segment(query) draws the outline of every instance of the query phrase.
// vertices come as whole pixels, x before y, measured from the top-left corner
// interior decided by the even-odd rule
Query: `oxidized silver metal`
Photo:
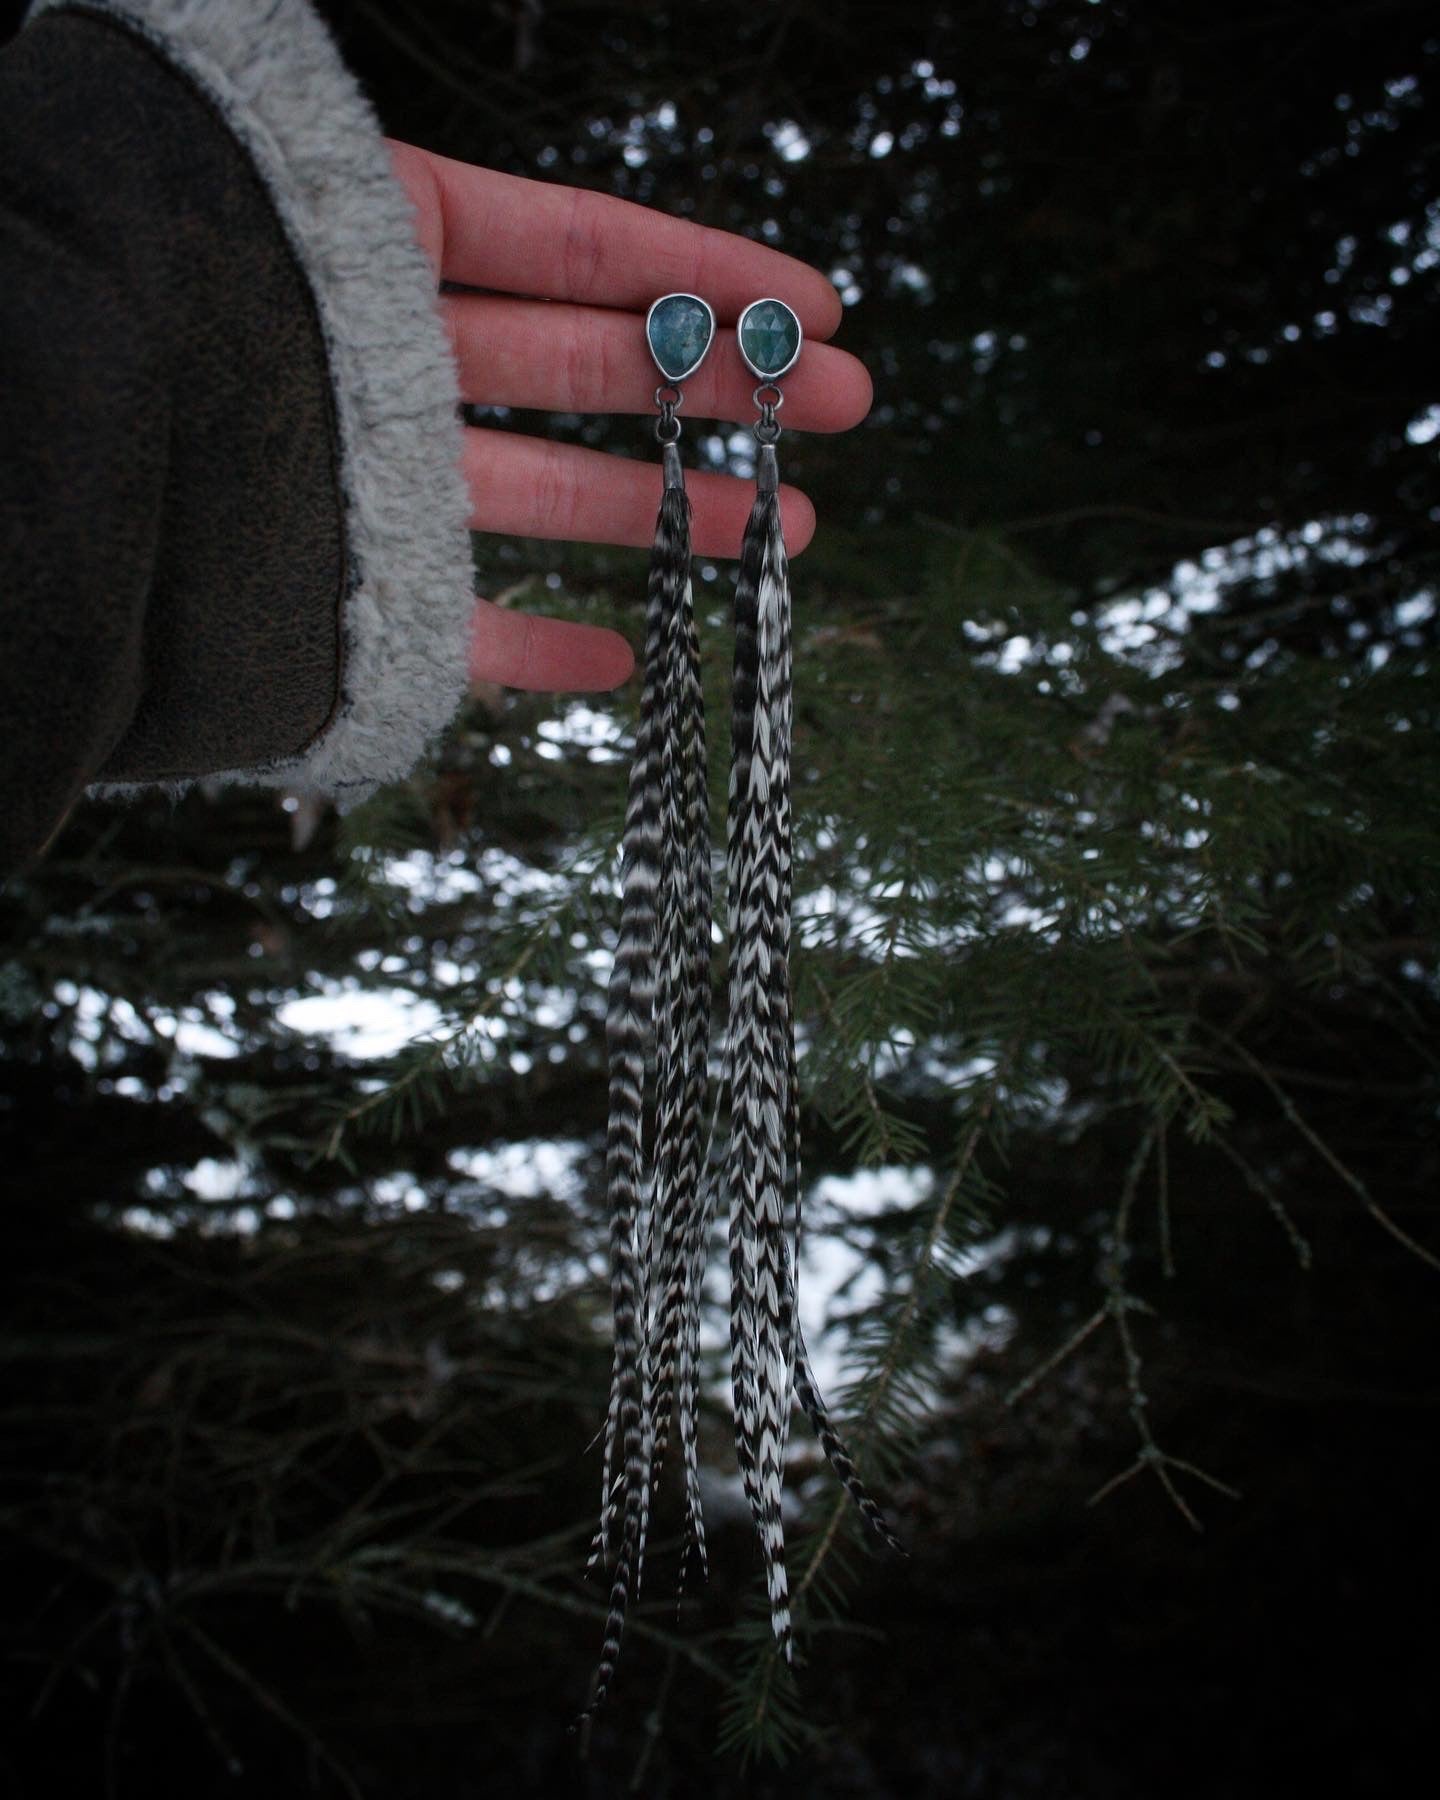
[[[774,446],[782,432],[777,415],[784,402],[784,394],[774,381],[765,381],[755,388],[751,399],[761,415],[753,427],[757,440],[761,445]]]
[[[683,393],[679,386],[671,381],[657,386],[653,400],[659,412],[654,428],[656,440],[668,449],[677,443],[681,435],[682,427],[677,414],[683,402]]]

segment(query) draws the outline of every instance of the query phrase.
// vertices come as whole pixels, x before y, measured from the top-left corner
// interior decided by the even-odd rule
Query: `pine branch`
[[[856,1453],[872,1450],[875,1435],[890,1414],[890,1404],[907,1374],[907,1356],[912,1353],[914,1335],[924,1312],[936,1303],[935,1282],[941,1248],[991,1119],[1013,1048],[997,1061],[974,1108],[971,1123],[958,1146],[952,1171],[931,1213],[930,1223],[897,1314],[886,1330],[876,1366],[854,1385],[865,1397],[861,1410],[846,1432]],[[786,1725],[776,1726],[773,1718],[781,1683],[787,1693],[793,1676],[779,1669],[773,1643],[763,1638],[757,1640],[745,1680],[728,1707],[723,1741],[755,1755],[761,1745],[775,1756],[774,1732],[784,1741]],[[848,1494],[837,1492],[824,1517],[791,1595],[798,1636],[814,1626],[810,1617],[826,1571],[835,1557],[842,1527],[852,1509]]]
[[[1440,1273],[1440,1258],[1404,1231],[1374,1199],[1365,1183],[1349,1169],[1299,1112],[1289,1095],[1262,1064],[1231,1034],[1221,1034],[1229,1045],[1278,1102],[1286,1119],[1309,1145],[1356,1196],[1372,1218],[1414,1256],[1428,1266]]]

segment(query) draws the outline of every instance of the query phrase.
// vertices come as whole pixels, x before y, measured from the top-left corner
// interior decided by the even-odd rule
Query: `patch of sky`
[[[1057,931],[1061,915],[1058,910],[1041,908],[1025,902],[1011,901],[1000,910],[998,922],[1003,929],[1022,929],[1034,934],[1053,937]]]
[[[481,1192],[502,1195],[507,1200],[552,1199],[580,1211],[588,1195],[582,1172],[589,1146],[579,1140],[523,1140],[496,1147],[454,1149],[446,1155],[447,1166],[454,1175]],[[465,1189],[454,1190],[457,1201],[465,1203]]]
[[[545,871],[505,851],[489,846],[478,849],[468,847],[438,855],[417,850],[384,858],[380,869],[387,884],[411,895],[411,910],[420,911],[431,905],[442,905],[476,895],[486,895],[503,905],[524,897],[559,897],[566,889],[565,874]],[[554,755],[561,754],[553,743],[547,746]]]
[[[905,293],[922,300],[931,300],[934,296],[934,287],[930,276],[920,265],[906,261],[899,261],[892,265],[888,272],[888,287],[892,294]]]
[[[955,938],[953,933],[944,932],[918,919],[908,923],[904,931],[897,934],[895,918],[874,903],[895,894],[894,884],[884,884],[884,892],[879,894],[869,882],[868,872],[856,871],[854,892],[841,893],[836,887],[824,884],[796,895],[793,908],[796,934],[801,946],[813,950],[825,947],[857,950],[875,944],[885,957],[902,960],[919,956],[928,948],[939,947]]]
[[[443,1017],[440,1007],[433,1001],[400,988],[372,989],[350,981],[325,981],[320,992],[291,999],[278,1006],[275,1017],[281,1028],[301,1036],[322,1038],[347,1055],[360,1060],[389,1057],[438,1027]]]
[[[232,1058],[240,1053],[243,1038],[233,1025],[235,1007],[232,998],[219,992],[205,995],[201,1001],[176,1013],[155,1009],[142,1015],[128,1000],[62,979],[53,986],[54,1006],[68,1014],[68,1052],[84,1067],[95,1072],[125,1061],[127,1044],[149,1047],[168,1042],[179,1061],[195,1057]]]
[[[798,1309],[815,1373],[823,1392],[834,1395],[856,1371],[841,1345],[832,1339],[832,1329],[843,1316],[863,1312],[883,1298],[883,1275],[868,1253],[866,1233],[848,1233],[850,1222],[883,1218],[909,1212],[931,1200],[935,1191],[935,1175],[930,1169],[884,1166],[848,1176],[826,1176],[816,1183],[807,1200],[807,1214],[813,1222],[802,1243]],[[1022,1242],[1022,1232],[1008,1228],[958,1253],[950,1264],[959,1279],[970,1277],[1013,1255]],[[975,1354],[988,1339],[969,1330],[955,1334],[946,1347],[956,1359]],[[1009,1323],[997,1315],[988,1325],[993,1331]]]
[[[182,1228],[195,1230],[206,1236],[254,1235],[273,1202],[262,1201],[263,1189],[244,1159],[201,1158],[188,1171],[164,1164],[146,1171],[141,1184],[148,1197],[165,1202],[164,1211],[141,1202],[121,1209],[116,1217],[122,1229],[150,1237],[171,1238]],[[107,1208],[96,1208],[97,1216],[107,1217]]]
[[[1000,346],[1000,337],[996,331],[987,329],[974,334],[970,340],[973,364],[976,374],[981,375],[989,373],[997,359]]]
[[[627,734],[614,715],[585,705],[576,705],[569,708],[561,717],[542,721],[537,728],[537,735],[549,743],[583,750],[591,762],[614,762],[622,757]]]
[[[994,666],[1004,673],[1014,673],[1024,666],[1031,656],[1032,640],[1023,634],[1017,634],[1006,641],[994,659]]]
[[[1333,284],[1338,283],[1342,276],[1352,265],[1359,240],[1354,235],[1346,234],[1337,240],[1333,250],[1334,262],[1324,273],[1324,281]]]
[[[784,119],[766,124],[765,132],[777,154],[786,162],[792,163],[804,160],[811,154],[811,143],[800,125],[792,119]]]
[[[449,855],[437,855],[427,852],[417,852],[385,857],[380,865],[384,880],[393,887],[407,891],[428,903],[442,903],[484,891],[485,885],[476,869],[470,866],[464,854],[458,851]]]
[[[710,468],[748,479],[753,477],[755,469],[755,441],[750,431],[738,427],[727,432],[715,431],[704,434],[695,441],[700,460]],[[715,573],[712,567],[712,580]]]
[[[219,1021],[205,1017],[196,1009],[186,1008],[170,1022],[173,1027],[170,1033],[175,1049],[184,1057],[201,1057],[213,1059],[232,1058],[240,1054],[244,1042],[237,1031],[225,1029],[233,1019],[234,1003],[228,995],[213,993],[205,996],[205,1004],[212,1014],[220,1015]],[[161,1019],[157,1019],[157,1029],[165,1036]]]
[[[953,1056],[954,1042],[942,1036],[930,1039],[918,1052],[914,1060],[915,1071],[928,1081],[941,1082],[957,1097],[978,1083],[988,1081],[993,1075],[998,1062],[993,1055],[971,1055],[956,1061]]]
[[[198,1198],[208,1201],[227,1202],[255,1193],[254,1171],[241,1159],[222,1160],[206,1156],[195,1163],[183,1177],[183,1186]]]
[[[1431,443],[1440,435],[1440,405],[1431,404],[1409,421],[1405,429],[1406,440],[1412,445],[1421,446]]]
[[[1424,247],[1413,256],[1410,264],[1412,271],[1419,273],[1426,272],[1440,263],[1440,200],[1429,202],[1426,208],[1425,216]]]
[[[304,911],[313,919],[326,919],[335,912],[338,883],[331,877],[320,877],[312,882],[302,885],[297,891],[297,898]]]
[[[1347,315],[1354,324],[1384,328],[1393,316],[1394,300],[1387,293],[1354,298],[1347,305]]]
[[[369,1186],[370,1199],[381,1206],[409,1213],[415,1213],[426,1210],[431,1204],[430,1196],[410,1172],[394,1172],[377,1177]]]
[[[1371,524],[1367,515],[1356,514],[1311,521],[1287,533],[1268,526],[1249,536],[1206,549],[1199,558],[1174,564],[1168,586],[1110,600],[1094,614],[1101,646],[1106,653],[1143,666],[1152,675],[1169,672],[1181,661],[1181,642],[1193,619],[1219,610],[1232,587],[1295,571],[1310,560],[1361,568],[1368,560],[1367,550],[1354,539]],[[1003,654],[998,666],[1007,667]]]
[[[96,1085],[99,1092],[113,1094],[125,1099],[149,1101],[155,1098],[155,1093],[148,1084],[133,1076],[122,1076],[112,1080],[108,1078],[99,1078]]]
[[[120,1223],[124,1229],[133,1233],[162,1240],[175,1237],[178,1227],[177,1221],[171,1217],[142,1206],[133,1206],[124,1209],[120,1215]]]
[[[455,1597],[435,1589],[425,1591],[421,1602],[424,1609],[451,1626],[462,1629],[474,1629],[479,1623],[479,1618],[464,1603]]]

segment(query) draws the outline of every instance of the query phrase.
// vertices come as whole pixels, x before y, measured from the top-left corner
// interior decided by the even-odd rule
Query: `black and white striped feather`
[[[789,586],[777,495],[763,479],[746,532],[737,602],[736,689],[752,702],[736,704],[734,782],[730,815],[732,880],[729,996],[730,1132],[727,1174],[731,1202],[732,1360],[740,1464],[760,1540],[774,1633],[784,1653],[790,1653],[790,1621],[781,1506],[782,1473],[793,1377],[785,1243],[790,1067],[786,1041],[794,1041],[788,977],[789,911],[785,904],[790,856],[790,749]],[[750,630],[739,629],[742,610]]]
[[[764,444],[759,453],[758,490],[742,549],[736,600],[728,854],[731,942],[726,1069],[730,1130],[724,1173],[730,1199],[731,1339],[738,1464],[760,1537],[774,1637],[788,1657],[791,1631],[781,1508],[781,1482],[792,1395],[799,1399],[834,1470],[872,1534],[894,1551],[901,1550],[831,1421],[811,1369],[797,1313],[797,1280],[801,1230],[801,1175],[797,1066],[790,966],[793,848],[790,748],[793,716],[791,604],[774,447]]]
[[[666,476],[650,570],[641,704],[630,776],[622,858],[620,929],[608,1003],[609,1114],[606,1167],[610,1223],[614,1352],[605,1434],[601,1520],[590,1562],[610,1564],[612,1589],[590,1710],[602,1705],[614,1674],[628,1605],[638,1596],[643,1569],[656,1450],[656,1390],[673,1366],[680,1296],[673,1292],[687,1205],[679,1185],[694,1164],[692,1210],[699,1205],[698,1153],[691,1155],[689,1119],[703,1117],[704,1091],[694,1092],[693,1047],[709,1036],[709,849],[704,787],[704,732],[691,595],[689,509],[677,457],[667,447]],[[647,1071],[652,1046],[656,1046],[654,1087],[660,1111],[646,1163]],[[703,916],[706,976],[700,981],[694,940]],[[669,1334],[652,1343],[652,1310],[657,1304]],[[704,864],[703,885],[696,880],[700,846]]]
[[[736,596],[726,860],[729,922],[728,1013],[715,1122],[704,1144],[710,1038],[712,894],[704,715],[690,576],[689,508],[674,446],[666,446],[666,479],[651,564],[642,695],[628,795],[622,863],[621,921],[607,1015],[610,1114],[607,1143],[615,1346],[604,1438],[601,1520],[591,1560],[611,1567],[610,1601],[590,1712],[602,1705],[613,1679],[627,1610],[640,1591],[652,1496],[673,1427],[680,1446],[687,1506],[682,1574],[693,1556],[704,1573],[707,1552],[699,1488],[699,1324],[708,1245],[722,1200],[728,1201],[731,1372],[738,1468],[761,1546],[774,1639],[785,1656],[792,1650],[782,1511],[783,1463],[794,1398],[808,1414],[827,1458],[873,1535],[900,1549],[829,1418],[810,1366],[796,1307],[801,1225],[798,1091],[790,963],[793,866],[791,798],[792,650],[789,585],[773,445],[760,450],[756,500],[744,538]]]

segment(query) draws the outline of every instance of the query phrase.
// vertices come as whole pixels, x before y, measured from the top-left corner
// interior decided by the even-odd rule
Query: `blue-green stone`
[[[751,370],[762,377],[772,377],[782,373],[795,361],[801,343],[801,328],[797,318],[790,308],[777,300],[766,299],[747,308],[739,323],[739,339],[742,352]]]
[[[695,372],[708,350],[714,330],[712,313],[700,300],[691,295],[675,294],[664,298],[653,307],[647,320],[647,335],[652,355],[660,371],[671,381],[681,380]]]

